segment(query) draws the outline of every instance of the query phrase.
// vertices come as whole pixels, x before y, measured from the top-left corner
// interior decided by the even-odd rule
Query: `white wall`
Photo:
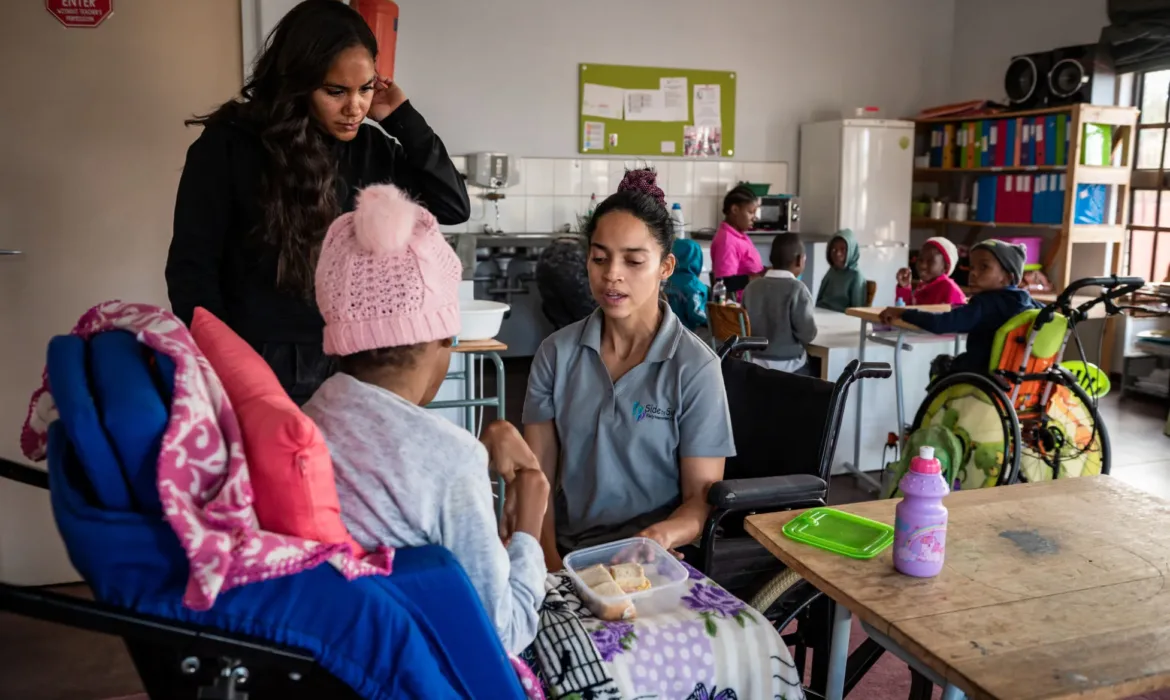
[[[187,146],[200,132],[183,126],[184,119],[230,97],[240,84],[240,14],[238,0],[206,0],[176,4],[142,0],[119,0],[116,13],[94,29],[65,29],[38,3],[10,3],[0,27],[0,143],[0,246],[23,249],[25,256],[0,260],[0,455],[15,459],[19,454],[18,437],[31,393],[38,383],[49,337],[69,331],[86,308],[112,298],[166,305],[163,269],[171,235],[174,195]],[[42,491],[0,479],[0,581],[27,584],[53,583],[72,578]]]
[[[947,98],[954,0],[598,0],[585,4],[545,0],[399,0],[401,18],[395,77],[455,154],[496,149],[522,156],[564,157],[576,154],[577,65],[586,62],[732,70],[738,73],[736,160],[796,162],[799,124],[816,116],[837,117],[841,109],[870,104],[883,106],[887,114],[902,117]]]
[[[1004,99],[1003,77],[1011,57],[1071,45],[1094,43],[1099,39],[1101,29],[1108,23],[1105,0],[955,0],[953,56],[951,60],[949,101],[972,99]]]

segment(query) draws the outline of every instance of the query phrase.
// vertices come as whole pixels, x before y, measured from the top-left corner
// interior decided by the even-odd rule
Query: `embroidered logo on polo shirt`
[[[640,422],[644,419],[673,420],[675,413],[675,409],[671,408],[664,408],[653,404],[647,405],[643,405],[639,402],[635,402],[633,406],[632,415],[636,422]]]

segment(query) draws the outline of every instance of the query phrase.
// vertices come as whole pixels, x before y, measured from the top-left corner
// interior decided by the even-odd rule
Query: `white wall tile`
[[[673,161],[668,164],[669,178],[669,184],[668,195],[687,197],[695,195],[695,161]]]
[[[554,159],[525,158],[523,174],[526,182],[526,195],[554,195]]]
[[[788,167],[787,163],[777,162],[763,164],[763,182],[771,182],[770,194],[782,194],[790,192],[788,181]]]
[[[666,195],[671,192],[670,185],[670,178],[669,163],[662,162],[655,166],[656,178],[656,182]]]
[[[718,164],[718,172],[719,190],[718,194],[722,195],[735,186],[741,181],[745,179],[743,175],[743,166],[741,163],[728,161],[720,161]]]
[[[553,232],[555,228],[553,224],[554,197],[538,196],[527,196],[526,201],[526,232],[533,233],[544,233]]]
[[[688,224],[688,228],[693,231],[705,228],[715,228],[721,219],[720,207],[722,202],[714,197],[693,197],[690,216],[684,212],[684,217]]]
[[[584,214],[587,200],[583,206],[581,196],[557,196],[552,198],[553,204],[553,216],[552,225],[555,230],[559,230],[566,224],[570,225],[571,230],[576,231],[578,227],[576,217],[578,213]]]
[[[617,182],[611,183],[609,175],[609,161],[604,159],[582,159],[581,164],[582,179],[581,194],[585,196],[595,194],[599,200],[603,199],[616,189]]]
[[[574,159],[555,159],[554,164],[554,194],[560,196],[581,194],[582,182],[581,161]]]
[[[719,163],[711,161],[700,161],[695,163],[694,167],[695,177],[695,195],[704,196],[710,196],[721,195],[725,192],[720,188],[719,181]]]
[[[500,221],[499,225],[504,233],[526,233],[527,197],[523,196],[514,196],[509,194],[506,199],[499,201],[500,213]],[[494,227],[496,226],[494,209],[490,202],[487,211],[487,223]]]
[[[612,190],[615,191],[625,174],[627,167],[624,161],[620,159],[607,159],[609,178]]]
[[[765,177],[765,164],[761,162],[746,162],[742,164],[742,179],[754,183],[771,183]]]

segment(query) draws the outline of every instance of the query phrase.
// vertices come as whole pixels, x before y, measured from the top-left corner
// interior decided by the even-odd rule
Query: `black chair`
[[[827,674],[828,624],[831,617],[824,609],[814,611],[809,608],[821,596],[818,591],[782,564],[743,529],[746,515],[825,505],[831,468],[850,386],[857,380],[891,376],[889,364],[851,362],[836,382],[772,370],[738,359],[743,352],[767,348],[766,339],[732,337],[719,348],[737,455],[726,462],[725,479],[711,488],[707,499],[712,508],[704,529],[697,568],[757,609],[780,631],[803,615],[797,632],[784,637],[795,648],[794,661],[803,668],[807,648],[826,652],[814,656],[814,665]]]

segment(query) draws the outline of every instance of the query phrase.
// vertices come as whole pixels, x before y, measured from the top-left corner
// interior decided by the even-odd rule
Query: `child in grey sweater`
[[[344,214],[330,227],[321,250],[315,278],[317,302],[325,322],[324,350],[339,360],[340,372],[326,381],[303,408],[324,434],[332,456],[343,523],[361,546],[415,547],[435,544],[449,549],[465,570],[508,651],[518,653],[535,639],[546,574],[543,553],[538,540],[549,495],[549,483],[517,429],[500,420],[485,429],[483,441],[424,407],[434,398],[447,373],[454,339],[460,331],[458,289],[462,267],[452,248],[445,242],[432,215],[395,188],[384,184],[361,191],[355,212]],[[489,477],[489,454],[494,468],[508,481],[507,496],[515,526],[506,528],[502,544],[493,508]]]
[[[806,346],[816,338],[817,329],[813,312],[814,304],[810,291],[798,278],[805,266],[804,245],[796,233],[782,233],[773,239],[770,257],[771,267],[762,278],[754,280],[745,288],[743,300],[750,321],[752,336],[768,338],[768,349],[753,354],[753,361],[765,367],[800,374],[808,374]]]

